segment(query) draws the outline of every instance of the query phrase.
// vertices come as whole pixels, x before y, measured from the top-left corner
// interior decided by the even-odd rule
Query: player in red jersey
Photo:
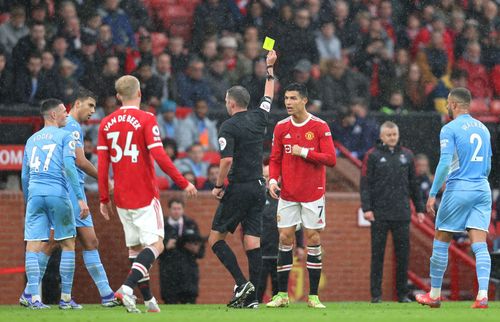
[[[158,199],[159,195],[155,180],[153,158],[157,162],[161,169],[172,178],[174,182],[190,196],[194,196],[197,192],[196,188],[181,175],[163,149],[160,133],[154,114],[139,110],[141,99],[140,84],[136,77],[127,75],[118,79],[115,84],[118,99],[122,102],[123,106],[102,120],[99,129],[97,150],[99,159],[98,168],[98,179],[100,198],[100,209],[103,216],[107,219],[112,211],[108,189],[108,181],[109,163],[111,162],[114,175],[114,198],[120,219],[123,225],[127,247],[129,247],[129,258],[135,259],[127,279],[116,293],[116,297],[121,300],[129,312],[140,312],[136,307],[132,289],[139,283],[144,283],[140,287],[149,312],[159,312],[159,308],[155,299],[149,290],[149,270],[158,256],[164,249],[163,241],[164,227],[162,210]]]
[[[304,85],[293,83],[285,88],[285,104],[289,117],[277,123],[274,132],[273,144],[270,160],[270,175],[269,188],[271,196],[279,200],[277,214],[277,220],[280,238],[277,270],[279,291],[267,305],[267,307],[283,307],[289,304],[287,289],[289,273],[292,267],[293,257],[292,251],[294,242],[295,231],[298,225],[304,226],[307,242],[307,268],[309,273],[310,289],[308,305],[314,308],[326,308],[318,299],[318,287],[322,268],[321,255],[320,231],[325,228],[325,202],[324,198],[326,181],[326,166],[333,167],[336,163],[335,151],[330,130],[326,122],[308,113],[305,108],[308,98],[307,89]],[[281,180],[281,189],[277,184]]]

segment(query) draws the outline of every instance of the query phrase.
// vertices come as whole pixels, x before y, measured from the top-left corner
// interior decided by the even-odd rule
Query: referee
[[[273,66],[277,58],[275,51],[270,50],[266,59],[268,73],[263,97],[258,108],[247,110],[250,99],[250,95],[246,89],[240,86],[234,86],[227,91],[225,102],[228,113],[231,117],[222,124],[219,133],[219,143],[221,156],[220,165],[220,173],[212,193],[216,198],[220,199],[220,204],[215,213],[209,238],[209,243],[213,251],[235,280],[236,285],[233,296],[227,307],[239,307],[258,308],[255,286],[258,282],[261,269],[261,253],[260,246],[261,224],[261,215],[265,200],[265,184],[262,173],[263,143],[274,91],[274,75]],[[240,222],[243,229],[243,245],[248,258],[249,268],[249,281],[243,274],[233,252],[225,241],[228,232],[233,233]],[[227,177],[229,185],[223,188]]]

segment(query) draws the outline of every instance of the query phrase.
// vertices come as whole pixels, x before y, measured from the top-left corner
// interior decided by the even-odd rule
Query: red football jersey
[[[336,157],[331,132],[326,122],[310,114],[308,119],[300,124],[295,123],[290,117],[278,122],[274,130],[274,135],[271,155],[270,160],[270,178],[279,181],[281,177],[281,198],[288,201],[303,202],[311,202],[319,199],[325,194],[326,176],[326,170],[325,166],[334,166],[336,162]],[[306,157],[292,155],[292,147],[295,145],[308,149]]]
[[[98,131],[98,179],[100,198],[101,202],[109,202],[108,181],[109,164],[111,161],[114,177],[114,199],[117,207],[127,209],[137,209],[150,205],[154,197],[158,198],[159,194],[156,183],[153,157],[157,161],[163,171],[167,173],[180,188],[184,189],[188,184],[173,164],[164,151],[158,126],[154,115],[132,106],[123,106],[102,120]]]

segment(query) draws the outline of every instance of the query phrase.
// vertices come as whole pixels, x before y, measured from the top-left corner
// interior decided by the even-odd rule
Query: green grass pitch
[[[441,309],[431,309],[414,303],[404,304],[389,302],[378,304],[372,304],[364,302],[329,302],[325,310],[317,310],[309,309],[305,303],[293,303],[288,308],[272,309],[262,307],[256,310],[244,309],[228,309],[223,305],[161,305],[162,313],[136,314],[128,314],[123,307],[111,308],[103,308],[98,305],[84,305],[83,310],[61,311],[55,306],[48,310],[31,310],[17,306],[0,306],[0,322],[30,322],[34,321],[51,322],[76,321],[83,322],[106,321],[117,321],[122,322],[135,321],[190,322],[194,321],[211,322],[284,322],[298,321],[303,322],[318,322],[325,321],[332,322],[349,321],[412,322],[428,322],[432,321],[447,322],[469,321],[473,322],[488,321],[500,321],[500,302],[491,302],[488,310],[476,310],[470,309],[471,302],[443,302]],[[141,304],[137,307],[143,310],[145,306]]]

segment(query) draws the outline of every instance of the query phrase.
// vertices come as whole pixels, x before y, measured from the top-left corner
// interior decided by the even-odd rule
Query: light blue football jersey
[[[66,125],[63,129],[71,133],[71,135],[76,144],[76,147],[81,148],[83,148],[83,132],[80,123],[79,123],[70,115],[68,115]],[[84,182],[86,175],[84,171],[77,167],[77,171],[79,176],[79,182],[82,187],[83,187]]]
[[[27,141],[25,148],[23,162],[23,166],[29,174],[28,189],[28,193],[29,197],[36,196],[58,196],[68,198],[68,188],[64,165],[64,157],[69,156],[76,159],[75,150],[76,144],[69,133],[63,129],[52,126],[48,126],[33,134]]]
[[[440,136],[441,154],[450,154],[453,156],[446,184],[446,191],[461,190],[473,190],[490,191],[488,177],[491,166],[491,155],[492,155],[489,131],[485,125],[468,114],[462,114],[455,119],[444,126],[441,131]]]

